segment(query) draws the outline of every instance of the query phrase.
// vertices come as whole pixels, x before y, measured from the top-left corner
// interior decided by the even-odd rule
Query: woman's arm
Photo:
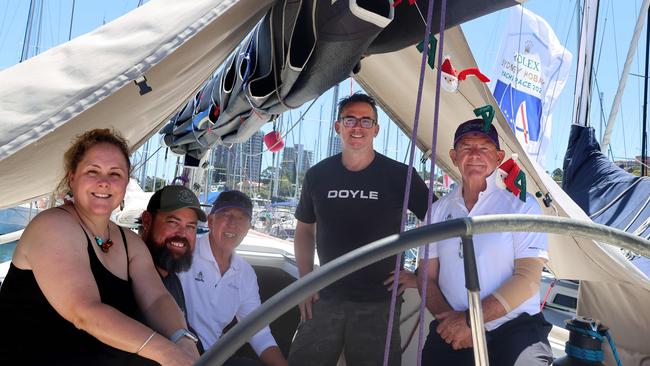
[[[136,352],[152,333],[152,329],[123,314],[114,308],[102,303],[96,283],[90,267],[86,238],[78,223],[69,214],[57,209],[51,209],[39,215],[29,224],[21,239],[21,254],[29,265],[43,294],[56,311],[64,318],[104,343],[127,352]],[[154,360],[164,365],[189,365],[194,361],[192,357],[158,334],[141,350],[140,355]],[[122,252],[113,250],[106,255],[125,256]]]

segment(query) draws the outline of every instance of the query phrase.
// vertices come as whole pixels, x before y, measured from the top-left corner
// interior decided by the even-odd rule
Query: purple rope
[[[439,109],[441,82],[441,68],[444,42],[444,38],[446,11],[446,4],[447,0],[442,0],[440,15],[440,24],[439,39],[437,63],[438,67],[436,71],[436,85],[434,115],[434,121],[431,150],[432,150],[431,160],[430,180],[432,188],[435,180],[435,174],[437,139],[439,116]],[[426,279],[428,278],[428,266],[424,266],[423,270],[422,279],[421,302],[419,312],[419,323],[420,325],[418,339],[418,360],[417,365],[421,366],[421,358],[424,341],[424,319],[427,295]],[[427,225],[431,223],[431,208],[433,201],[433,189],[429,189],[428,204],[429,209],[427,213],[426,220]],[[424,258],[428,260],[429,254],[429,246],[425,244],[424,253]]]
[[[428,10],[424,38],[419,81],[418,90],[415,108],[414,124],[411,139],[411,145],[405,190],[402,208],[402,215],[400,229],[403,233],[407,217],[408,203],[410,193],[410,189],[415,151],[420,110],[423,88],[426,64],[429,46],[432,18],[434,0],[430,0]],[[396,303],[398,284],[399,272],[401,268],[401,254],[398,254],[395,261],[394,274],[389,315],[383,361],[383,366],[387,366],[388,361],[393,328],[394,314]],[[429,196],[430,198],[432,194],[430,189]],[[429,203],[433,199],[429,198]]]

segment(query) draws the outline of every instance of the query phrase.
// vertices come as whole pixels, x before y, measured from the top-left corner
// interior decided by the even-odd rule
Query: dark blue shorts
[[[548,339],[548,335],[552,327],[544,318],[541,313],[532,316],[524,313],[517,317],[503,324],[496,329],[486,333],[486,337],[488,348],[488,354],[490,365],[507,366],[546,366],[551,364],[553,360],[552,351]],[[439,365],[474,366],[473,348],[455,350],[440,337],[436,330],[439,323],[435,320],[431,322],[428,336],[422,352],[422,364],[428,366]]]

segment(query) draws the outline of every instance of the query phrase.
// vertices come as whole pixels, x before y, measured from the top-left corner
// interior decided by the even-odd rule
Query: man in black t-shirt
[[[304,276],[313,270],[315,247],[322,264],[371,242],[399,232],[408,167],[373,151],[373,141],[379,131],[376,106],[372,98],[363,94],[354,94],[339,103],[338,119],[334,126],[342,141],[342,153],[326,159],[309,169],[304,179],[301,197],[296,213],[298,222],[294,239],[295,254],[300,276]],[[382,283],[394,268],[395,257],[377,262],[347,276],[306,299],[300,306],[302,321],[290,351],[289,360],[290,365],[335,365],[343,349],[348,365],[381,365],[389,313],[391,293]],[[417,173],[413,171],[408,208],[422,220],[426,212],[428,189]],[[389,364],[398,366],[401,362],[398,303],[393,329]]]

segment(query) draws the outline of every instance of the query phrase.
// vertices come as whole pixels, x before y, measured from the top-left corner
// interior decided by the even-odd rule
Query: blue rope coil
[[[604,336],[597,331],[577,327],[567,322],[566,327],[569,331],[574,332],[595,338],[602,343],[606,338],[609,344],[616,362],[618,366],[622,366],[614,341],[608,331],[604,331]],[[565,351],[567,355],[583,360],[597,362],[604,360],[604,352],[601,350],[584,349],[573,345],[566,341],[565,347]]]
[[[604,360],[604,352],[601,350],[596,350],[586,349],[578,347],[572,345],[567,341],[565,345],[565,350],[566,354],[575,358],[583,360],[588,361],[596,362]]]

